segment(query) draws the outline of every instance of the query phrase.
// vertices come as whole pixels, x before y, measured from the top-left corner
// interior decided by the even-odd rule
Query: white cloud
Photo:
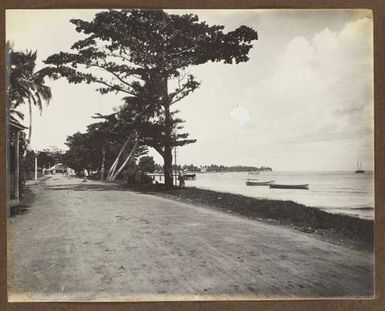
[[[371,123],[372,119],[372,59],[371,22],[367,17],[346,24],[341,32],[334,32],[327,28],[317,33],[310,39],[298,36],[292,39],[278,56],[275,67],[271,74],[264,78],[259,80],[252,92],[258,95],[259,104],[252,113],[265,116],[253,125],[255,130],[269,137],[270,144],[288,148],[297,145],[295,152],[298,158],[309,158],[312,150],[301,149],[297,146],[320,141],[326,142],[322,145],[331,151],[329,161],[345,146],[341,141],[350,140],[356,136],[365,136],[370,142],[373,135]],[[351,157],[360,157],[358,145],[355,154],[350,154]],[[367,156],[365,161],[372,161]],[[282,157],[282,163],[286,162]]]
[[[244,125],[251,122],[251,118],[247,109],[239,104],[235,107],[234,107],[230,114],[231,117],[239,122],[239,124]]]

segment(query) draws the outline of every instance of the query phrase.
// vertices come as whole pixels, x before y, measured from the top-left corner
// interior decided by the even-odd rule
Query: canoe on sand
[[[270,188],[290,189],[309,189],[309,184],[270,184]]]

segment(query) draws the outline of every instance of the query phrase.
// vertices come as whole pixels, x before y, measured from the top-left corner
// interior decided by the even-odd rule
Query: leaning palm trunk
[[[128,143],[130,139],[130,137],[128,137],[122,147],[114,162],[110,168],[108,174],[106,178],[107,181],[111,181],[112,176],[115,174],[116,168],[120,159],[120,158]]]
[[[123,170],[127,165],[132,158],[135,153],[138,143],[138,139],[136,131],[135,130],[134,137],[135,137],[134,139],[135,141],[131,151],[128,156],[127,156],[125,160],[116,173],[112,176],[110,181],[112,182],[116,180],[116,179]]]

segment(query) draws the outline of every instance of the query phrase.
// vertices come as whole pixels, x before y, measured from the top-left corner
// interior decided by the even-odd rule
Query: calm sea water
[[[280,200],[291,200],[309,206],[316,207],[331,213],[337,213],[346,214],[361,218],[374,219],[374,177],[373,173],[357,174],[353,172],[273,172],[262,172],[258,175],[251,175],[242,172],[226,173],[198,173],[196,180],[186,180],[186,186],[192,186],[217,191],[233,193],[253,197]],[[309,184],[309,190],[287,189],[271,189],[267,186],[246,186],[245,182],[247,178],[256,178],[262,181],[273,180],[277,183],[298,184]]]

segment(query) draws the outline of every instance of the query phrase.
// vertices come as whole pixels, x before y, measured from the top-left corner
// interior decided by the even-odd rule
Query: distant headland
[[[231,166],[217,165],[215,164],[200,166],[199,167],[192,164],[188,165],[178,166],[178,169],[181,169],[185,171],[194,172],[248,172],[255,172],[268,171],[272,171],[272,168],[265,166],[258,167],[254,166],[245,166],[239,165]]]

